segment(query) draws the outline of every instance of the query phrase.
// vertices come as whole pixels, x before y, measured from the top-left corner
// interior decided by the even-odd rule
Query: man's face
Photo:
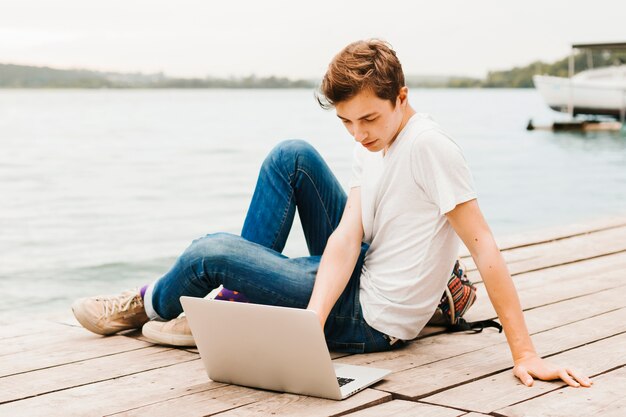
[[[337,116],[341,119],[344,125],[357,142],[361,143],[365,148],[372,152],[377,152],[388,148],[398,135],[402,123],[407,100],[405,92],[401,92],[394,107],[390,101],[376,96],[374,92],[367,89],[361,91],[351,99],[337,103],[335,107]]]

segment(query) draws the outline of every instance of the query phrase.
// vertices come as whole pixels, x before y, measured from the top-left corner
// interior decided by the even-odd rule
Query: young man
[[[193,242],[168,273],[149,286],[115,296],[80,299],[72,306],[79,323],[98,334],[111,334],[121,330],[143,326],[144,335],[160,342],[179,345],[194,344],[178,298],[183,295],[203,297],[219,286],[245,294],[250,302],[310,309],[317,314],[330,349],[356,353],[389,350],[417,336],[433,314],[443,292],[458,253],[459,236],[474,259],[505,332],[514,361],[514,374],[530,387],[534,377],[546,380],[560,378],[572,386],[591,386],[589,378],[572,369],[553,366],[539,358],[528,334],[518,297],[508,270],[477,204],[472,178],[459,146],[430,118],[413,110],[409,103],[401,65],[391,47],[378,39],[351,43],[333,59],[323,80],[319,100],[322,107],[333,109],[356,142],[350,190],[347,196],[318,153],[304,141],[289,141],[279,144],[264,161],[241,235],[211,234]],[[311,256],[291,259],[281,254],[297,207]]]

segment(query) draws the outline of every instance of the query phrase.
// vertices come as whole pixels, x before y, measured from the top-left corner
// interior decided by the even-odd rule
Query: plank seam
[[[583,261],[601,258],[605,256],[613,255],[626,252],[626,249],[618,250],[617,251],[609,252],[598,255],[588,257],[560,263],[551,265],[544,267],[532,269],[525,271],[512,274],[513,275],[519,275],[525,273],[533,272],[556,267],[578,263]]]
[[[561,385],[555,388],[548,391],[543,392],[533,397],[527,398],[523,400],[510,404],[503,408],[508,408],[527,401],[535,399],[554,392],[559,390],[565,388],[569,387],[569,385],[563,382]],[[591,378],[597,377],[597,376],[609,373],[621,368],[625,367],[626,365],[619,365],[608,370],[599,373],[591,375]],[[503,417],[509,417],[505,415],[500,414],[495,411],[493,413],[494,416]],[[585,389],[583,386],[577,389]]]
[[[242,404],[226,410],[222,410],[212,414],[208,414],[204,415],[204,417],[213,416],[218,416],[221,414],[244,407],[248,406],[251,404],[253,404],[261,401],[263,400],[258,400],[247,404]],[[104,416],[107,417],[109,416]]]
[[[586,346],[592,345],[598,342],[618,336],[626,334],[626,331],[622,331],[612,335],[606,336],[596,339],[591,342],[586,343],[576,346],[565,349],[561,351],[549,354],[543,356],[544,359],[552,357],[556,355],[560,354],[576,349]]]
[[[0,338],[0,341],[9,341],[12,339],[20,338],[22,337],[26,337],[44,334],[44,333],[48,333],[50,331],[48,328],[47,330],[35,331],[37,332],[21,334]]]
[[[605,291],[614,290],[623,286],[619,285],[614,287],[609,287],[588,293],[561,299],[560,300],[549,303],[538,305],[533,307],[529,307],[523,310],[525,312],[535,310],[535,309],[557,304],[559,303],[577,299],[580,298],[589,296],[600,293]],[[616,310],[620,308],[617,308],[612,310],[606,311],[607,313]],[[591,318],[596,316],[590,316]],[[603,312],[599,314],[604,314]]]
[[[605,253],[585,258],[582,258],[574,260],[546,266],[542,267],[514,273],[510,273],[511,277],[525,274],[527,273],[539,271],[561,266],[569,265],[590,260],[595,259],[626,252],[626,249],[622,249],[617,251]],[[481,279],[480,281],[471,281],[475,284],[484,282]],[[477,269],[472,269],[467,272],[478,271]]]
[[[438,404],[432,403],[415,398],[403,396],[404,395],[381,390],[379,390],[387,393],[391,395],[391,400],[399,400],[410,401],[410,402],[436,406],[442,408],[451,409],[468,413],[473,411],[449,405]]]
[[[572,238],[588,235],[594,233],[625,227],[626,223],[622,223],[617,225],[609,226],[572,234],[564,235],[559,236],[529,243],[513,245],[514,246],[508,246],[504,248],[501,248],[501,250],[511,250],[521,248],[534,246],[542,244],[549,243]]]
[[[622,364],[601,372],[592,375],[591,377],[594,378],[601,375],[607,374],[609,373],[625,367],[626,367],[626,364]]]
[[[38,335],[45,333],[50,332],[49,328],[46,329],[36,330],[31,333],[31,332],[4,337],[0,337],[0,341],[4,341],[17,338]],[[44,320],[48,323],[52,323],[56,325],[68,327],[73,328],[79,328],[83,326],[77,326],[62,322],[51,320]]]
[[[393,396],[390,394],[366,404],[361,405],[349,410],[344,411],[334,414],[333,414],[328,417],[338,417],[346,415],[352,413],[371,408],[388,402],[392,400]],[[377,390],[380,391],[382,390]]]
[[[43,370],[50,369],[62,366],[98,359],[125,353],[132,352],[153,347],[151,346],[144,346],[138,348],[122,351],[106,354],[99,356],[91,357],[62,363],[54,365],[46,366],[21,372],[17,372],[12,374],[8,374],[0,376],[0,379],[4,378],[28,373]],[[172,349],[166,349],[165,351],[174,350]],[[7,354],[8,355],[15,354],[13,353]]]
[[[553,305],[560,304],[558,303],[574,300],[580,298],[589,296],[622,287],[621,285],[618,286],[605,288],[596,291],[575,296],[558,300],[550,303],[542,304],[536,306],[523,309],[523,313],[530,311],[540,308],[542,308]],[[584,320],[599,316],[608,313],[622,309],[622,307],[618,307],[611,310],[609,310],[599,313],[577,320],[570,322],[568,322],[556,327],[544,330],[538,331],[531,334],[538,334],[542,332],[574,323],[578,321]],[[486,319],[496,320],[500,320],[498,316],[491,316]],[[431,336],[429,334],[423,338]]]
[[[160,366],[126,374],[103,379],[99,380],[95,380],[88,382],[58,389],[44,392],[6,401],[0,401],[0,405],[8,404],[14,402],[21,401],[40,396],[68,390],[98,383],[117,379],[130,376],[139,374],[145,372],[169,367],[185,363],[195,361],[200,359],[198,357],[193,359],[187,360],[168,365]]]
[[[390,401],[394,398],[392,394],[382,390],[377,390],[373,388],[369,389],[387,393],[388,395],[365,404],[357,406],[348,410],[338,412],[338,413],[328,415],[328,417],[338,417],[380,405]],[[204,416],[218,416],[221,414],[240,408],[248,406],[255,403],[267,400],[267,399],[263,400],[259,400],[237,406],[227,410],[222,410],[218,412],[213,414],[208,414]],[[103,417],[109,417],[108,415]],[[276,395],[281,395],[280,393]]]
[[[461,382],[455,383],[451,385],[413,397],[407,396],[397,393],[391,393],[395,397],[397,394],[398,399],[402,399],[416,402],[419,401],[430,404],[428,402],[422,400],[422,399],[439,393],[451,389],[470,383],[486,378],[490,377],[497,374],[513,369],[513,366],[495,371],[490,372],[484,375],[479,376],[468,379]],[[466,411],[477,411],[475,410],[465,410],[459,408],[459,410]],[[441,405],[439,404],[431,404],[432,405]],[[454,407],[448,406],[454,408]]]
[[[124,410],[114,412],[114,413],[105,415],[102,417],[109,417],[132,411],[151,406],[160,404],[165,402],[198,394],[230,386],[234,386],[231,384],[224,384],[219,386],[206,389],[188,394],[184,394],[176,397],[150,403]],[[216,415],[220,413],[231,411],[237,408],[243,407],[254,403],[262,400],[253,400],[248,403],[239,405],[235,405],[232,407],[221,410],[216,413],[212,414],[206,414],[206,416]]]

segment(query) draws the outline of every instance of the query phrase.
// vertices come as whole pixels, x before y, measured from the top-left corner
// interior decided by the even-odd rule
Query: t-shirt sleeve
[[[351,176],[349,184],[349,188],[352,188],[361,186],[362,168],[363,164],[362,157],[362,153],[359,148],[363,145],[357,143],[353,150],[353,156],[352,163]]]
[[[420,136],[413,144],[411,151],[413,178],[417,185],[423,189],[430,201],[438,207],[440,216],[450,212],[459,204],[476,198],[476,193],[472,176],[467,163],[461,149],[449,136],[437,129],[431,129]]]

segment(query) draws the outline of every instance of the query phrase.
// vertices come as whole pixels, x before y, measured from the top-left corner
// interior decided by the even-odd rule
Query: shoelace
[[[104,301],[104,316],[108,316],[127,311],[134,307],[139,305],[139,301],[136,292],[132,291],[127,291],[120,296],[108,297],[104,297],[100,298]]]

